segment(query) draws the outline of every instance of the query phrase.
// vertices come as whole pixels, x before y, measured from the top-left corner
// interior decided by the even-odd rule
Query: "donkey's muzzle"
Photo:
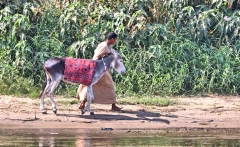
[[[123,71],[122,70],[120,74],[123,75],[126,73],[126,70]]]

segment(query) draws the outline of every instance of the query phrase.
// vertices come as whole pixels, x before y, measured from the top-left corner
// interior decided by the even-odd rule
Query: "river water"
[[[21,147],[41,147],[45,146],[58,147],[69,147],[82,146],[86,147],[97,146],[146,146],[227,146],[240,146],[240,133],[221,133],[203,132],[191,133],[185,132],[181,133],[177,133],[165,131],[144,131],[122,130],[110,130],[92,129],[90,130],[74,129],[13,129],[5,130],[7,129],[0,129],[0,146],[7,147],[12,146]]]

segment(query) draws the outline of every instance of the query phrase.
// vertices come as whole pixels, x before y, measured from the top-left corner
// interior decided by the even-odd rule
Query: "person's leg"
[[[123,108],[121,108],[117,106],[116,106],[115,102],[113,105],[112,103],[112,107],[111,110],[114,111],[119,111]]]
[[[84,99],[80,104],[79,109],[83,110],[85,107],[86,99]]]
[[[80,103],[79,109],[83,110],[85,108],[85,104],[87,101],[87,86],[80,84],[78,89],[77,92],[77,98],[83,101]]]

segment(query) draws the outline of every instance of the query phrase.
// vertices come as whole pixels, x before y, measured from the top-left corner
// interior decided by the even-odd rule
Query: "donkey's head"
[[[126,71],[123,61],[122,56],[121,58],[120,54],[115,51],[113,51],[113,60],[111,64],[111,66],[119,73],[117,74],[121,74],[121,75],[125,73]]]

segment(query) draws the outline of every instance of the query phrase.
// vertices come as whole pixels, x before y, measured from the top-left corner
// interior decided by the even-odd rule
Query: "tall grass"
[[[240,92],[239,84],[239,67],[237,66],[239,63],[239,51],[240,41],[237,42],[235,47],[230,49],[226,46],[222,46],[216,50],[210,48],[206,45],[199,46],[193,42],[180,36],[177,38],[171,39],[171,41],[164,41],[160,44],[151,46],[148,51],[144,50],[139,50],[135,52],[130,51],[124,54],[125,63],[127,66],[128,72],[122,77],[115,75],[115,78],[117,83],[117,89],[119,93],[134,93],[147,94],[160,95],[206,93],[215,93],[236,94]]]
[[[220,93],[239,94],[239,49],[240,45],[239,38],[240,25],[239,22],[240,14],[239,10],[232,11],[226,8],[227,3],[223,0],[217,3],[213,3],[206,1],[201,4],[195,5],[193,1],[159,0],[149,1],[143,0],[101,1],[87,1],[75,0],[55,1],[51,0],[45,1],[32,0],[24,1],[15,0],[13,1],[6,1],[0,5],[0,66],[1,70],[0,77],[0,94],[28,94],[35,98],[41,88],[44,76],[42,66],[45,61],[52,57],[63,57],[68,56],[80,58],[92,58],[93,52],[96,47],[100,42],[105,40],[106,33],[114,31],[119,35],[117,44],[113,47],[120,52],[124,59],[127,72],[123,77],[113,73],[113,78],[116,83],[116,89],[118,94],[124,94],[173,95],[199,93]],[[57,94],[64,94],[71,97],[75,95],[77,85],[69,85],[62,82],[57,91]],[[227,21],[223,18],[227,16]]]

